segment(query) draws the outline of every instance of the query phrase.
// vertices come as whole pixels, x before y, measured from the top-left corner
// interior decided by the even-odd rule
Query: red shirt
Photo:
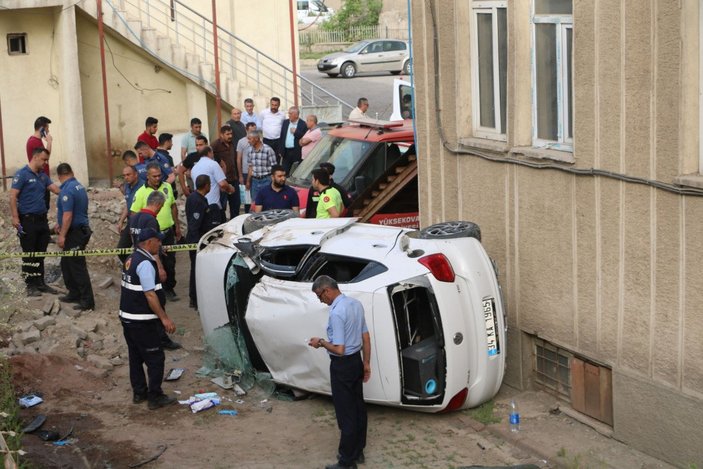
[[[33,135],[29,137],[29,138],[26,144],[26,150],[28,161],[29,162],[31,161],[33,152],[36,148],[43,148],[44,146],[42,139],[36,137]],[[48,176],[50,176],[50,171],[48,163],[42,167],[44,173]]]
[[[156,150],[159,144],[158,140],[155,136],[150,134],[145,131],[143,133],[139,135],[137,140],[140,141],[147,143],[153,150]]]

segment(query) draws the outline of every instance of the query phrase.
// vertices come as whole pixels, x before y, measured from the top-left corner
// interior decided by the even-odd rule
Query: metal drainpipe
[[[112,155],[110,128],[109,107],[107,83],[104,38],[104,34],[102,8],[102,0],[97,0],[97,6],[98,28],[100,47],[101,68],[102,76],[103,95],[105,119],[106,141],[106,154],[108,166],[109,183],[111,186],[113,178]]]
[[[293,82],[294,105],[298,107],[298,89],[296,52],[295,37],[294,27],[297,25],[297,6],[295,12],[295,16],[296,20],[294,22],[294,0],[289,0],[290,33],[291,37],[291,54],[292,60]]]
[[[216,134],[219,134],[219,130],[222,124],[221,121],[221,96],[220,85],[219,62],[218,39],[217,25],[216,6],[216,0],[212,0],[213,32],[215,78],[216,94],[216,109],[217,125]]]
[[[2,116],[1,99],[0,101],[0,154],[2,170],[2,178],[3,191],[7,191],[6,174],[6,165],[5,158],[4,141],[4,137],[2,121]]]

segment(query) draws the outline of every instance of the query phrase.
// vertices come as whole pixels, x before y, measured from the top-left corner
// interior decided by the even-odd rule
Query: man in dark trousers
[[[132,166],[127,165],[123,168],[122,173],[124,182],[122,190],[125,200],[125,205],[121,213],[116,226],[120,236],[118,243],[117,248],[128,248],[134,246],[130,233],[129,220],[131,213],[130,209],[133,201],[134,195],[139,188],[144,184],[139,178],[137,170]],[[122,254],[117,256],[123,264],[129,254]]]
[[[122,283],[119,314],[129,354],[130,381],[133,393],[133,401],[136,405],[146,400],[151,411],[175,403],[176,399],[163,393],[161,386],[164,373],[165,355],[160,343],[160,327],[172,334],[177,328],[165,311],[165,296],[158,277],[156,259],[164,237],[162,233],[151,228],[146,228],[139,233],[137,249],[126,261],[122,273]],[[144,374],[143,365],[147,366],[148,382]]]
[[[323,275],[316,278],[312,286],[312,290],[321,302],[330,306],[327,330],[327,338],[312,337],[309,341],[310,346],[316,348],[324,348],[330,355],[330,374],[332,398],[341,435],[338,450],[338,463],[327,465],[325,469],[356,468],[356,464],[365,462],[364,449],[366,444],[367,416],[363,395],[363,383],[368,382],[371,373],[370,362],[371,345],[369,332],[366,325],[363,306],[358,300],[342,294],[336,281],[329,276]]]
[[[289,118],[284,120],[281,128],[281,132],[278,145],[282,158],[282,163],[287,177],[290,175],[290,171],[293,164],[302,160],[301,155],[301,148],[299,141],[305,134],[308,130],[306,124],[299,117],[299,107],[291,106],[288,112]]]
[[[56,171],[61,184],[57,205],[57,222],[56,231],[58,235],[57,245],[65,251],[84,250],[90,240],[92,233],[89,225],[88,210],[88,197],[86,189],[75,179],[71,166],[66,163],[60,163]],[[94,309],[95,305],[94,297],[85,257],[81,256],[66,256],[61,258],[60,264],[65,285],[69,292],[59,300],[78,303],[72,309],[81,311]]]
[[[142,231],[149,229],[156,231],[160,231],[159,224],[156,218],[160,212],[166,201],[166,197],[164,193],[160,191],[153,191],[147,196],[146,207],[135,213],[132,213],[129,220],[129,228],[133,243],[133,246],[137,247],[139,242],[139,236]],[[168,350],[176,350],[182,347],[179,343],[174,341],[168,336],[163,328],[159,327],[162,347]],[[159,252],[155,259],[159,282],[165,282],[168,277],[165,269],[162,263],[162,252]]]
[[[44,116],[39,116],[34,123],[34,132],[28,139],[26,145],[27,162],[31,162],[34,150],[38,148],[45,148],[48,154],[51,155],[53,138],[49,131],[50,119]],[[45,193],[45,203],[48,211],[50,205],[50,192],[48,189]],[[43,166],[42,171],[50,178],[50,171],[48,163]]]
[[[187,221],[186,243],[199,243],[200,238],[211,228],[211,224],[209,220],[209,204],[206,198],[206,194],[210,191],[211,187],[210,177],[205,174],[201,174],[196,178],[195,183],[196,190],[187,197],[185,208]],[[196,250],[189,251],[191,264],[189,292],[190,302],[190,307],[197,309],[197,297],[195,272],[196,266]]]
[[[21,247],[24,252],[45,252],[49,243],[50,233],[47,217],[47,206],[45,202],[45,193],[47,189],[57,194],[59,190],[58,186],[52,182],[42,169],[49,160],[49,153],[43,148],[34,148],[32,159],[29,163],[18,171],[12,181],[10,192],[10,207],[13,226],[17,231]],[[44,257],[22,259],[22,271],[26,284],[27,296],[35,297],[45,293],[57,294],[56,290],[46,284],[44,280]]]

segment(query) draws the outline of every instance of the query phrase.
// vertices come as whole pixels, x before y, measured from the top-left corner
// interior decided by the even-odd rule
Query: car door
[[[370,72],[379,71],[383,60],[383,41],[374,41],[370,43],[362,50],[358,56],[359,63],[358,72]]]
[[[407,54],[406,51],[407,51],[405,43],[401,41],[390,41],[384,41],[384,57],[385,65],[383,70],[392,71],[398,71],[402,70],[404,60]]]

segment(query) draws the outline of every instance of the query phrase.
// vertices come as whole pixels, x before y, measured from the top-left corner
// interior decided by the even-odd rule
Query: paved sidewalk
[[[586,425],[566,415],[558,407],[568,407],[552,396],[544,392],[532,391],[521,392],[504,385],[495,399],[494,416],[501,418],[501,422],[484,425],[469,417],[470,413],[463,414],[461,418],[465,423],[480,432],[487,432],[504,441],[514,448],[516,458],[524,461],[528,460],[542,467],[571,468],[637,468],[641,469],[674,468],[674,466],[645,454],[598,432]],[[514,397],[521,415],[521,430],[516,433],[510,432],[508,420],[510,401]]]

